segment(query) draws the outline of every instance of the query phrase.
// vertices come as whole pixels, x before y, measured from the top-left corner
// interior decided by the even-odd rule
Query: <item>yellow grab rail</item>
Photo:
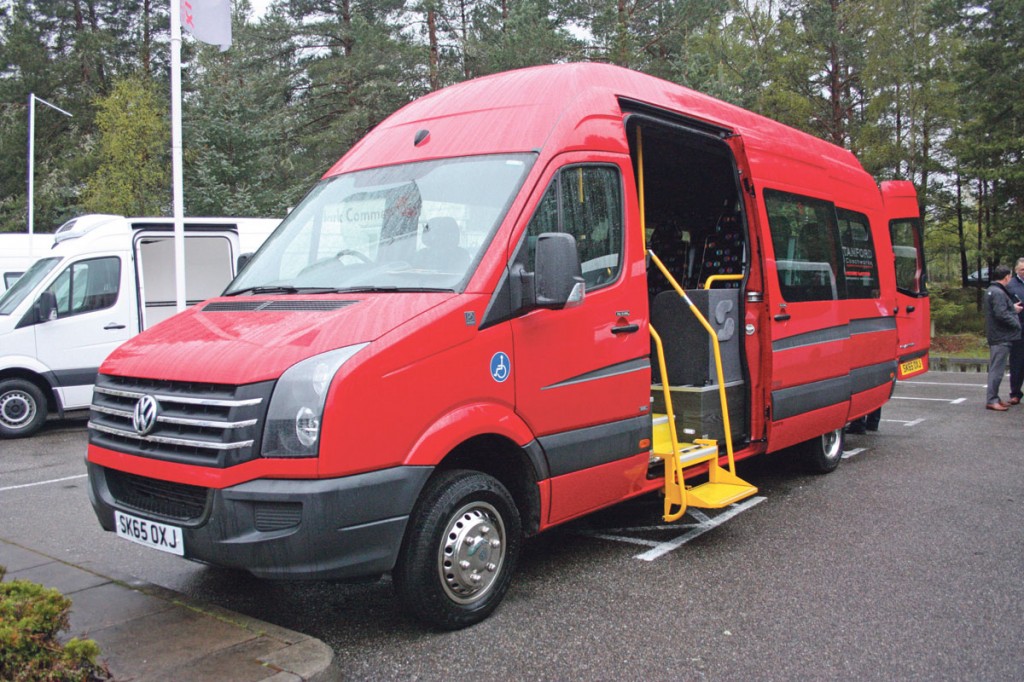
[[[652,251],[647,251],[653,261],[675,290],[683,299],[691,311],[710,336],[715,360],[716,376],[718,383],[729,470],[731,474],[735,474],[731,428],[728,412],[726,393],[719,341],[716,332],[708,321],[688,296],[663,263]],[[663,376],[663,384],[667,384],[667,377]],[[659,357],[659,361],[663,361],[663,357]],[[674,448],[677,443],[673,443]]]
[[[704,289],[709,290],[714,282],[721,281],[742,281],[745,275],[739,274],[719,274],[710,276],[705,280]]]

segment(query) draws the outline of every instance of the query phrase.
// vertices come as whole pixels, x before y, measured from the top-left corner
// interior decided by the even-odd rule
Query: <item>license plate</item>
[[[924,368],[923,360],[921,358],[917,358],[900,364],[900,372],[902,376],[906,376],[910,374],[922,371]]]
[[[155,549],[181,556],[184,556],[183,536],[180,528],[165,524],[132,516],[115,510],[115,529],[118,536],[139,544]]]

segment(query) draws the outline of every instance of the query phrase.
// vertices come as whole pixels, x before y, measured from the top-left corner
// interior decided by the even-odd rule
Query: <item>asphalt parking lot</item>
[[[99,530],[85,494],[85,421],[52,423],[33,440],[0,442],[0,537],[78,565],[108,569],[183,593],[193,598],[319,638],[334,649],[339,676],[360,679],[442,679],[466,675],[515,679],[707,679],[1010,680],[1024,674],[1024,583],[1024,541],[1021,484],[1024,479],[1024,406],[1002,414],[984,410],[984,375],[959,373],[934,373],[901,385],[883,411],[880,432],[847,436],[845,461],[834,474],[807,477],[778,455],[740,464],[740,474],[760,488],[759,495],[734,509],[690,515],[668,527],[660,521],[661,500],[648,496],[596,514],[528,542],[510,593],[492,619],[456,634],[427,631],[404,616],[387,580],[361,585],[265,582],[241,573],[197,565],[123,541]]]

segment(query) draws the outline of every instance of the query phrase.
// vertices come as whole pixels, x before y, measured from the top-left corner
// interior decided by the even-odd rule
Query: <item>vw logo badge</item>
[[[159,410],[159,404],[153,396],[149,395],[144,395],[137,403],[134,409],[133,416],[133,426],[138,434],[144,436],[150,433],[155,427]]]

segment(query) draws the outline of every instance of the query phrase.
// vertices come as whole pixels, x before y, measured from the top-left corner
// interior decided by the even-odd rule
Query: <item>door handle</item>
[[[791,319],[791,315],[787,313],[781,313],[783,314],[778,314],[774,316],[774,320],[782,322],[783,321],[787,321]]]
[[[912,305],[907,305],[906,307],[906,311],[907,313],[911,313],[915,311],[916,307]]]
[[[116,330],[125,329],[126,325],[113,322],[106,324],[106,326],[102,329],[107,330]]]
[[[631,324],[623,326],[615,327],[611,329],[611,334],[627,334],[634,333],[640,330],[639,324]]]

